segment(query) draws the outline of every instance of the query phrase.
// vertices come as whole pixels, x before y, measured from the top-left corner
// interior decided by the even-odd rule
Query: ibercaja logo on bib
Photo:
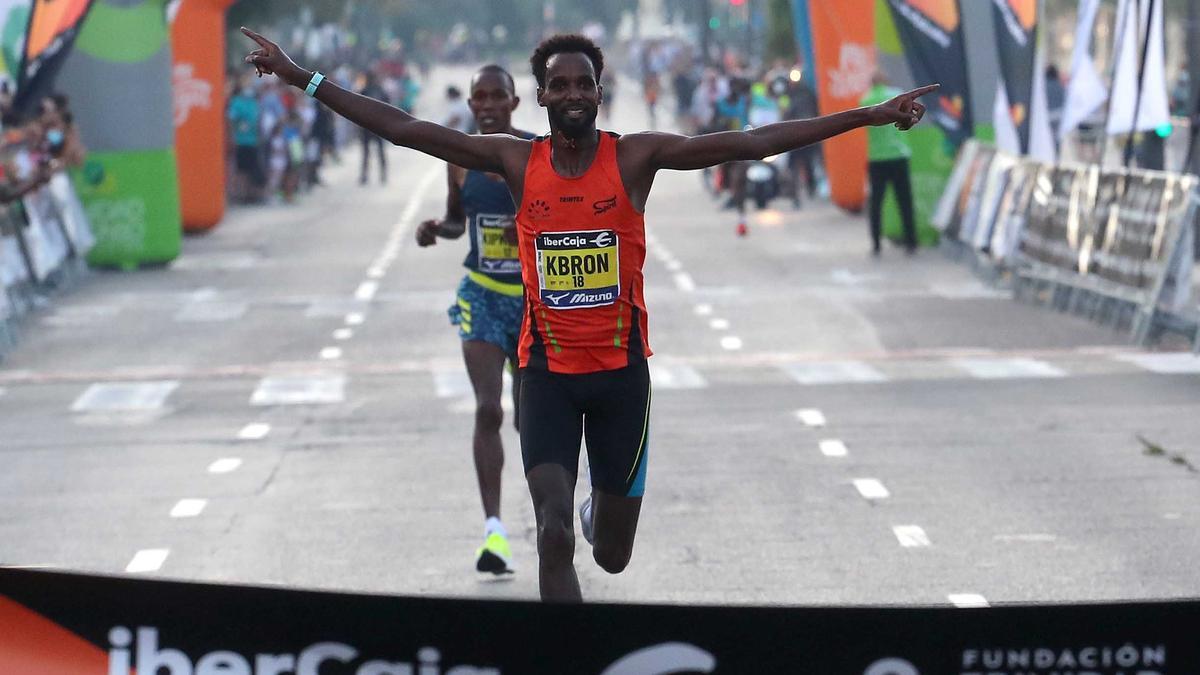
[[[535,237],[536,259],[541,301],[553,309],[574,309],[612,305],[620,295],[619,252],[618,238],[614,230],[599,230],[563,232],[542,232]]]

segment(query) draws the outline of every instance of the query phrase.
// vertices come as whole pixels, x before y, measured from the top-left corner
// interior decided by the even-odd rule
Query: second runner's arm
[[[316,98],[342,117],[386,139],[393,144],[411,148],[465,168],[505,174],[503,156],[519,139],[501,135],[468,135],[432,122],[421,120],[400,109],[374,99],[343,89],[327,79],[321,82],[316,92]],[[246,62],[252,64],[263,74],[273,74],[289,85],[303,89],[310,83],[313,73],[296,65],[279,46],[256,32],[243,27],[242,32],[260,46],[246,57]]]
[[[747,131],[720,132],[689,137],[651,132],[643,135],[654,139],[649,158],[654,169],[692,170],[714,166],[731,161],[759,159],[808,146],[861,127],[894,124],[902,130],[908,130],[923,118],[926,107],[915,99],[936,90],[940,85],[929,85],[902,94],[883,104],[850,110],[810,119],[786,121],[766,125]]]
[[[445,216],[441,220],[433,219],[422,222],[417,228],[416,237],[418,244],[423,247],[435,245],[438,237],[449,239],[457,239],[465,233],[466,227],[466,218],[461,201],[461,189],[459,180],[463,172],[461,168],[448,164],[448,190]]]

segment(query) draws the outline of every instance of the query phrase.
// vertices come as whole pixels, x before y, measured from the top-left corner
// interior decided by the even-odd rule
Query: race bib
[[[551,232],[538,234],[535,240],[537,266],[540,289],[540,298],[547,306],[557,309],[573,309],[614,305],[620,293],[618,238],[612,229],[572,232]]]
[[[476,217],[480,271],[487,273],[502,274],[520,274],[519,250],[514,235],[515,222],[512,215],[478,214]]]

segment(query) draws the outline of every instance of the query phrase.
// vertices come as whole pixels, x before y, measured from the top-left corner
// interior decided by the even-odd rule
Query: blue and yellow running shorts
[[[477,272],[470,272],[458,286],[456,303],[449,308],[450,323],[459,327],[460,337],[464,340],[476,340],[493,344],[503,349],[506,354],[516,355],[524,311],[523,289],[520,284],[510,284],[499,282]]]

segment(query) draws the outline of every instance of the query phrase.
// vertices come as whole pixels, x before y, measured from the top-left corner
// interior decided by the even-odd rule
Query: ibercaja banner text
[[[576,605],[378,596],[89,576],[44,571],[0,569],[0,673],[6,675],[514,675],[518,674],[653,675],[672,673],[774,673],[828,675],[1192,675],[1200,671],[1200,603],[1192,601],[1064,606],[1006,606],[977,609],[939,608],[821,608]]]

